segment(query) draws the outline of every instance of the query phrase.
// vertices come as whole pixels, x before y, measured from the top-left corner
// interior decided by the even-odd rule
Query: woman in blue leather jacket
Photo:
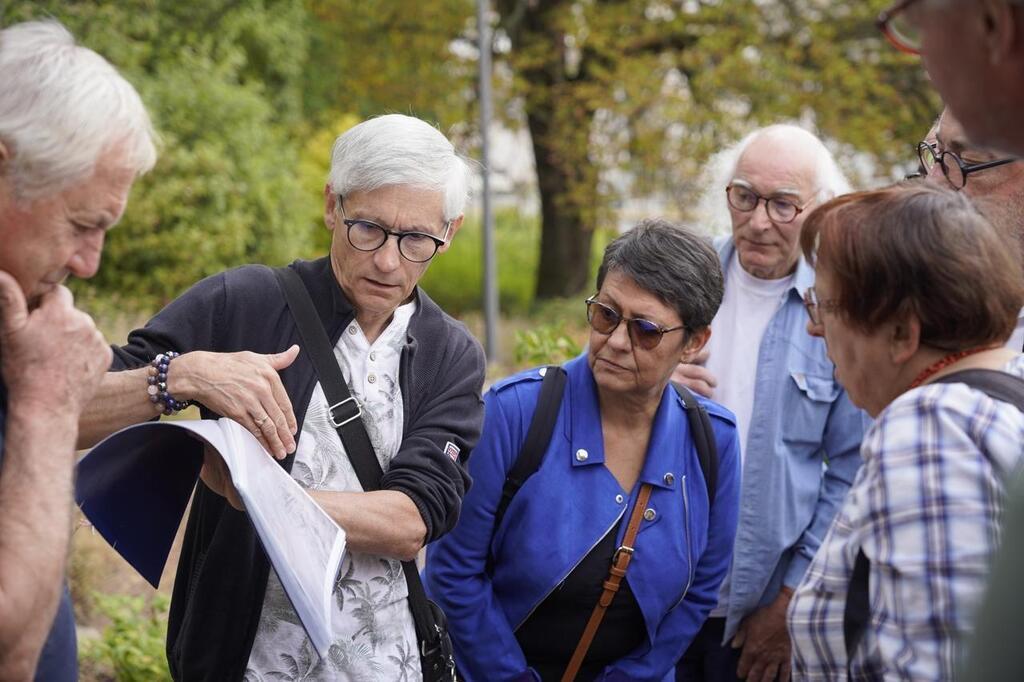
[[[708,616],[729,563],[736,523],[740,460],[733,414],[713,402],[699,399],[709,416],[718,459],[716,493],[712,504],[681,397],[668,382],[676,363],[704,347],[724,289],[718,256],[704,239],[665,221],[645,221],[607,246],[597,279],[597,293],[586,301],[591,330],[588,351],[564,365],[567,376],[555,426],[541,465],[512,499],[496,528],[495,519],[506,477],[515,462],[534,414],[543,373],[534,369],[499,382],[487,393],[484,432],[468,464],[474,483],[465,497],[458,526],[429,549],[425,577],[429,594],[446,611],[460,673],[465,680],[561,680],[595,606],[642,489],[651,494],[638,513],[639,526],[628,571],[585,653],[576,680],[663,680]]]

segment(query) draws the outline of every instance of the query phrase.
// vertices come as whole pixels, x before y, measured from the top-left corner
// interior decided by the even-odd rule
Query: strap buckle
[[[329,418],[331,423],[335,428],[339,428],[361,417],[362,413],[362,408],[360,404],[353,395],[333,405],[329,406]],[[340,419],[335,416],[335,411],[347,403],[352,403],[355,409],[354,414],[344,415]]]
[[[631,557],[634,553],[634,548],[626,545],[622,545],[615,552],[612,559],[612,564],[617,566],[621,553]]]

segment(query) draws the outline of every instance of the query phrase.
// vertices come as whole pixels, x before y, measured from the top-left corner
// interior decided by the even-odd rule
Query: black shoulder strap
[[[1024,413],[1024,380],[1017,376],[1003,371],[987,369],[970,369],[956,372],[935,379],[933,383],[963,383],[985,393],[995,400],[1008,403],[1014,405]]]
[[[718,470],[718,456],[716,442],[710,420],[706,411],[699,403],[688,388],[677,382],[672,382],[673,386],[686,408],[691,433],[694,440],[703,474],[705,479],[710,508],[716,498]]]
[[[566,377],[564,369],[557,366],[550,366],[546,368],[537,404],[525,439],[514,464],[506,478],[495,516],[494,529],[499,526],[512,499],[528,478],[538,470],[551,438],[564,392]],[[673,381],[674,388],[685,405],[690,428],[707,488],[709,505],[714,503],[717,486],[718,460],[717,448],[710,420],[706,412],[689,390]]]
[[[337,430],[360,483],[365,491],[379,490],[383,473],[362,420],[361,405],[350,393],[328,338],[304,283],[295,271],[287,267],[274,269],[274,271],[299,330],[304,345],[303,349],[309,356],[314,366],[329,405],[330,421]],[[433,646],[437,636],[431,611],[415,563],[402,562],[408,589],[410,607],[421,648]]]
[[[844,612],[843,628],[848,664],[868,625],[870,616],[869,593],[869,574],[870,562],[863,551],[858,551],[850,581]],[[986,369],[970,369],[956,372],[935,379],[933,383],[963,383],[985,393],[995,400],[1012,404],[1024,413],[1024,379],[1002,371]]]
[[[512,468],[507,475],[503,486],[502,495],[495,514],[494,529],[499,526],[512,499],[529,477],[539,469],[545,452],[550,442],[561,404],[566,380],[566,372],[561,366],[548,366],[542,370],[543,378],[538,399],[528,431]]]

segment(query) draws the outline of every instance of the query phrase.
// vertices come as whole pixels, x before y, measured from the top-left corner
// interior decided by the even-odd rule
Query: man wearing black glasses
[[[1024,0],[900,0],[879,16],[878,24],[890,41],[901,51],[921,55],[932,81],[951,110],[963,124],[967,133],[975,143],[1018,155],[1024,155],[1024,128],[1021,124],[1021,113],[1024,109]]]
[[[324,189],[324,220],[332,235],[329,255],[289,266],[307,288],[331,348],[354,400],[327,401],[326,378],[317,374],[294,319],[271,268],[246,266],[212,276],[186,291],[114,352],[114,364],[82,422],[83,445],[122,426],[156,416],[148,395],[168,414],[190,400],[200,403],[203,417],[229,416],[250,430],[347,534],[347,548],[333,596],[331,656],[320,661],[256,538],[249,518],[235,507],[233,489],[218,457],[209,457],[194,496],[175,583],[168,628],[168,658],[174,679],[201,680],[284,679],[300,665],[304,679],[419,679],[420,649],[402,564],[454,526],[468,482],[465,462],[482,429],[483,351],[464,326],[446,315],[417,285],[433,258],[447,250],[464,219],[469,167],[439,130],[416,118],[390,114],[366,121],[339,136],[333,147],[330,174]],[[384,473],[378,489],[366,493],[353,465],[360,453],[377,459]],[[336,425],[361,418],[372,448],[339,437]],[[146,377],[154,357],[163,358],[155,387]]]
[[[677,680],[711,682],[745,679],[760,682],[790,679],[790,645],[784,616],[793,588],[800,582],[860,464],[859,448],[865,422],[836,381],[823,342],[806,334],[807,315],[800,294],[814,283],[814,270],[800,257],[799,238],[805,217],[820,203],[850,188],[827,148],[814,135],[794,126],[772,126],[752,134],[710,164],[726,173],[710,183],[713,197],[726,212],[731,235],[716,242],[725,277],[723,302],[714,320],[706,354],[680,366],[674,378],[725,405],[736,414],[742,457],[740,512],[731,567],[719,593],[718,604],[677,667]]]

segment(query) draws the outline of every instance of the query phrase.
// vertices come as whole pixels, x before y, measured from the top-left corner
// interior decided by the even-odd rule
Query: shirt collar
[[[570,446],[568,454],[572,468],[604,464],[603,435],[596,384],[589,366],[586,351],[565,365],[569,383],[568,401],[569,417],[566,421],[565,435]],[[638,483],[649,483],[660,488],[671,488],[673,480],[685,473],[685,467],[681,466],[682,443],[692,443],[687,420],[679,398],[672,386],[667,384],[653,421],[650,440]]]

